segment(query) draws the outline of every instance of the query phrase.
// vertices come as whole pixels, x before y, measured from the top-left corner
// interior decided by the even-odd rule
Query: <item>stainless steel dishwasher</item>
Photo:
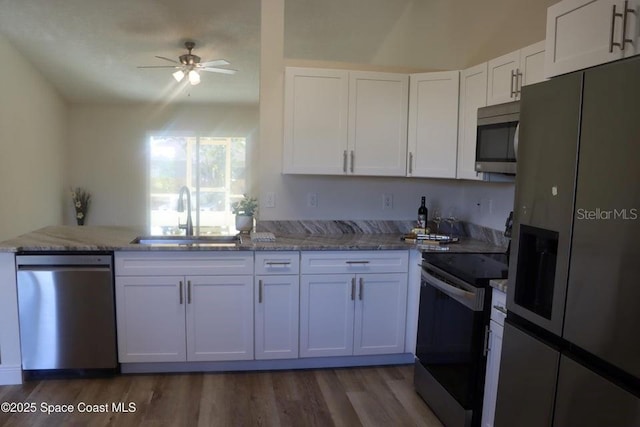
[[[20,255],[16,256],[19,316],[22,357],[22,367],[26,374],[41,374],[51,370],[60,373],[87,375],[117,372],[117,361],[114,292],[111,254],[88,254],[84,255]]]

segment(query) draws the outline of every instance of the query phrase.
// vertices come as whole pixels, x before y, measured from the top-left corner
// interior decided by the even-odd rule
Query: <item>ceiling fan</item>
[[[136,68],[171,68],[178,69],[171,75],[179,82],[183,80],[186,75],[191,85],[196,85],[200,83],[200,76],[199,71],[203,71],[227,74],[234,74],[238,71],[233,69],[220,68],[218,67],[231,64],[223,59],[202,62],[200,57],[191,53],[195,46],[195,42],[188,41],[184,43],[188,53],[179,56],[179,62],[162,56],[155,56],[155,57],[172,63],[176,65],[146,66],[139,66]]]

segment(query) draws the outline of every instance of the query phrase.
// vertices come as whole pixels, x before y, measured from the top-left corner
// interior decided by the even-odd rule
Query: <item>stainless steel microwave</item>
[[[520,111],[520,101],[515,101],[502,104],[479,108],[478,113],[475,167],[476,172],[491,172],[507,174],[516,174],[516,162],[517,154],[519,121]]]

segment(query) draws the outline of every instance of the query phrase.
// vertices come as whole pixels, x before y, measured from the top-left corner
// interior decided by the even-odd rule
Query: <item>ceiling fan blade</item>
[[[182,68],[179,66],[171,66],[167,65],[165,66],[137,66],[137,68],[174,68],[172,69],[178,68]]]
[[[201,63],[199,65],[203,67],[215,67],[223,65],[231,65],[229,64],[231,63],[226,60],[222,59],[217,59],[219,60],[214,60]]]
[[[231,69],[227,69],[211,67],[205,67],[197,69],[203,71],[219,73],[224,74],[228,74],[233,75],[231,74],[236,74],[237,70]]]
[[[161,56],[154,56],[157,58],[168,61],[174,63],[178,64],[178,62],[172,59]]]

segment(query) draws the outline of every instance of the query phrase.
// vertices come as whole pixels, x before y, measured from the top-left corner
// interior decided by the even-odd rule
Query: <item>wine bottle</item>
[[[418,210],[418,228],[426,229],[427,224],[428,210],[426,206],[426,199],[423,195],[423,197],[421,197],[421,204]]]

